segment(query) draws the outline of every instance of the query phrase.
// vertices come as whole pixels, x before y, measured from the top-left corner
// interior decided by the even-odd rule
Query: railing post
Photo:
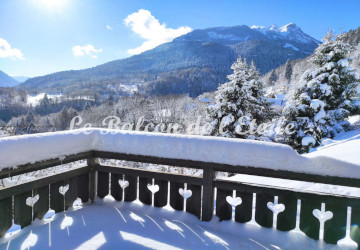
[[[213,213],[214,209],[214,190],[213,181],[215,176],[215,172],[213,168],[209,167],[210,168],[204,168],[203,173],[203,190],[202,211],[202,215],[201,220],[204,221],[210,221],[212,218]]]
[[[92,204],[94,203],[96,192],[96,172],[95,167],[100,163],[99,158],[88,158],[87,160],[87,164],[90,168],[89,181],[89,197],[90,199]]]

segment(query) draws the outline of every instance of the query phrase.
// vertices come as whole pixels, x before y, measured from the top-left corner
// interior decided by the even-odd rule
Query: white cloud
[[[148,10],[140,9],[140,10],[129,15],[124,21],[126,25],[131,27],[131,28],[135,33],[140,35],[145,40],[142,45],[136,48],[127,50],[131,54],[139,54],[145,51],[153,48],[163,43],[170,42],[175,38],[190,32],[192,29],[187,26],[182,26],[176,29],[168,28],[165,23],[161,24]]]
[[[14,60],[16,59],[20,59],[24,60],[25,59],[23,53],[18,49],[10,47],[12,46],[4,39],[0,38],[0,58],[10,58]]]
[[[98,53],[102,52],[102,49],[95,49],[93,45],[89,44],[88,45],[82,46],[77,45],[72,48],[73,55],[78,57],[81,56],[89,56],[94,58],[98,58],[97,57],[94,53]]]
[[[112,26],[106,25],[106,27],[108,30],[112,30],[114,28],[110,27]]]

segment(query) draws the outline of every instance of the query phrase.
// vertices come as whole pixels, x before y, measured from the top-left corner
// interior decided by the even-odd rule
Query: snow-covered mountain
[[[72,93],[82,91],[97,91],[101,93],[112,92],[117,89],[120,93],[119,85],[137,85],[140,92],[147,94],[176,94],[185,93],[194,96],[216,89],[219,84],[226,81],[226,76],[231,72],[230,67],[237,57],[241,56],[254,61],[261,73],[265,73],[285,63],[287,59],[293,60],[306,57],[311,54],[320,42],[303,32],[294,23],[278,28],[253,28],[243,25],[231,27],[220,27],[204,29],[198,29],[175,39],[171,42],[163,44],[149,51],[125,59],[113,61],[96,67],[84,70],[62,72],[30,79],[21,85],[24,89],[37,91]]]
[[[180,37],[175,39],[174,41],[194,41],[211,42],[223,44],[223,45],[236,44],[240,42],[244,42],[250,40],[263,40],[266,38],[262,34],[256,31],[251,29],[245,25],[239,25],[241,26],[227,27],[220,27],[204,29],[198,29],[191,32]]]
[[[269,27],[259,26],[252,26],[251,29],[259,31],[263,34],[269,38],[276,40],[292,41],[298,43],[298,42],[306,44],[319,43],[319,41],[308,35],[303,32],[297,25],[293,23],[290,23],[286,25],[281,27],[277,27],[273,25]]]
[[[218,43],[225,45],[232,45],[248,41],[252,41],[256,40],[267,41],[271,40],[273,42],[282,45],[283,48],[289,48],[295,51],[311,54],[313,50],[320,42],[312,37],[306,34],[294,23],[291,23],[281,27],[277,27],[273,25],[267,28],[263,26],[253,26],[250,28],[246,25],[231,27],[222,27],[199,30],[195,30],[187,34],[176,39],[178,41],[204,41]]]
[[[18,84],[20,83],[2,71],[0,69],[0,87],[12,87]]]

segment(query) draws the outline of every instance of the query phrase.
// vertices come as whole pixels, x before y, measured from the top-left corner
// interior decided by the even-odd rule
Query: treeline
[[[36,133],[60,131],[70,129],[70,124],[72,119],[78,115],[83,122],[75,127],[79,128],[89,123],[94,127],[106,127],[104,120],[108,117],[115,117],[121,121],[121,126],[125,125],[127,129],[131,129],[130,126],[136,127],[141,120],[141,130],[148,124],[154,124],[151,129],[152,131],[156,125],[161,123],[165,124],[179,124],[178,132],[184,132],[188,125],[196,122],[199,116],[205,117],[207,104],[185,95],[175,95],[148,97],[142,96],[134,96],[117,98],[111,95],[100,103],[84,100],[74,100],[55,104],[45,95],[39,105],[29,110],[26,114],[14,117],[7,122],[0,124],[9,135],[29,134]],[[63,105],[59,112],[56,110]]]
[[[27,102],[27,95],[25,91],[21,90],[17,90],[14,88],[0,88],[0,122],[8,122],[12,117],[16,117],[27,113],[30,109],[26,104]]]

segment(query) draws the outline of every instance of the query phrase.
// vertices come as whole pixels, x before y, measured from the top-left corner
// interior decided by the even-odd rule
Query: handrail
[[[0,171],[0,179],[14,176],[44,169],[69,163],[81,160],[87,159],[93,156],[93,152],[91,151],[87,151],[89,152],[77,153],[79,154],[70,155],[61,159],[57,158],[53,158],[33,163],[30,163],[18,166],[15,168],[5,168],[1,170]]]
[[[287,170],[277,170],[258,167],[238,166],[201,161],[197,161],[176,159],[155,157],[130,154],[124,154],[111,152],[99,151],[91,151],[83,152],[68,156],[61,159],[57,158],[22,165],[15,168],[7,168],[0,170],[0,179],[43,169],[80,160],[91,158],[105,158],[128,161],[166,165],[189,168],[204,169],[208,168],[209,165],[216,171],[228,172],[242,174],[276,178],[300,181],[311,182],[360,188],[360,179],[342,177],[331,175],[320,175],[304,173]]]
[[[24,227],[30,224],[36,218],[41,219],[50,208],[57,212],[61,212],[72,206],[73,201],[78,197],[84,202],[90,201],[94,202],[96,197],[101,199],[110,194],[118,201],[130,202],[138,199],[144,204],[162,207],[168,205],[177,210],[184,210],[195,215],[201,220],[208,221],[212,219],[214,211],[215,194],[216,196],[215,214],[222,220],[232,219],[238,222],[243,223],[254,220],[263,227],[274,227],[279,230],[286,231],[293,230],[297,224],[305,234],[314,239],[324,238],[327,243],[334,244],[345,236],[350,237],[359,244],[360,240],[360,231],[351,230],[352,234],[347,236],[346,227],[349,220],[351,224],[350,227],[356,227],[360,222],[360,197],[341,195],[336,195],[320,192],[289,189],[272,186],[221,180],[215,178],[215,172],[227,172],[328,184],[360,188],[360,179],[328,175],[314,174],[260,167],[225,164],[207,160],[181,159],[169,157],[150,156],[132,153],[128,153],[100,150],[96,148],[91,150],[77,150],[75,154],[64,157],[55,157],[41,161],[21,165],[16,168],[7,168],[0,170],[0,178],[10,177],[80,160],[87,160],[87,166],[78,168],[62,173],[44,177],[36,180],[0,189],[0,236],[4,235],[13,222]],[[173,166],[184,168],[194,168],[203,170],[203,175],[199,177],[109,165],[100,163],[99,158],[139,162]],[[322,203],[326,204],[325,210],[333,212],[333,218],[325,222],[325,231],[320,231],[320,223],[313,213],[316,208],[322,213]],[[39,195],[38,201],[32,208],[26,202],[27,198]],[[285,206],[281,211],[274,208],[281,205]],[[254,214],[252,208],[254,201],[257,206]],[[347,213],[348,207],[352,209],[352,214]],[[235,206],[235,217],[232,212]],[[278,216],[275,224],[274,216]],[[300,217],[295,216],[300,212]]]
[[[161,164],[181,164],[186,165],[191,164],[195,168],[204,168],[210,164],[218,167],[219,171],[242,172],[247,174],[262,175],[272,177],[286,178],[302,179],[311,181],[345,185],[346,183],[358,187],[356,179],[360,179],[359,166],[349,163],[325,157],[308,158],[299,155],[288,146],[280,144],[254,141],[212,137],[162,134],[156,133],[145,133],[125,131],[94,129],[86,130],[78,130],[4,138],[0,138],[0,170],[6,168],[14,168],[14,165],[24,165],[30,161],[37,162],[47,160],[58,157],[63,158],[70,155],[74,155],[86,152],[93,152],[95,157],[105,157],[132,158],[138,162],[140,158],[145,162],[155,161]],[[13,155],[16,150],[22,150],[21,154]],[[342,182],[338,177],[345,178]],[[5,172],[0,171],[0,176]],[[244,170],[238,170],[241,166]],[[328,173],[329,169],[333,173]]]

